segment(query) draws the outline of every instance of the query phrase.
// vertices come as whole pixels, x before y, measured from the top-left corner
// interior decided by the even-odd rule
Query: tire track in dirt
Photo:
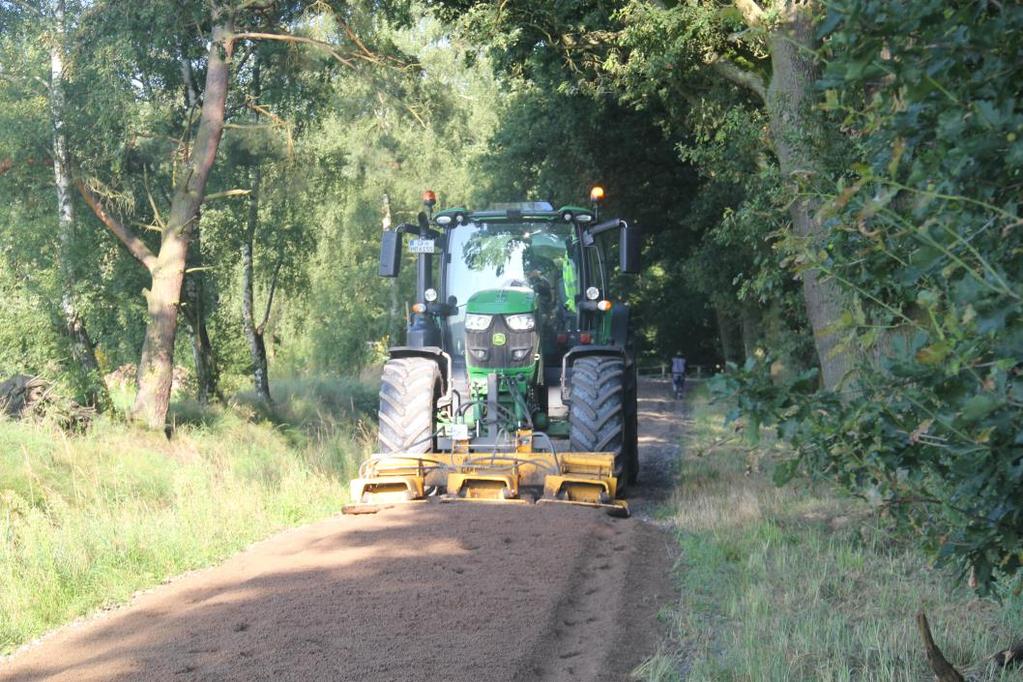
[[[590,509],[540,506],[423,503],[368,516],[334,518],[283,533],[253,546],[219,566],[189,574],[137,597],[131,605],[62,629],[0,664],[0,680],[112,680],[135,679],[202,680],[238,679],[333,680],[621,680],[656,649],[662,635],[655,614],[673,598],[671,537],[640,519],[615,519]],[[646,471],[633,503],[645,515],[670,487],[655,478],[666,474],[677,454],[678,418],[664,386],[645,381],[641,388],[641,459]]]

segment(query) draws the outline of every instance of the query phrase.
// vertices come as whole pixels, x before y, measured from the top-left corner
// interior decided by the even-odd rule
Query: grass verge
[[[369,448],[368,434],[342,409],[340,416],[321,398],[326,388],[317,384],[307,391],[291,382],[279,399],[284,417],[295,417],[300,426],[269,420],[256,420],[244,405],[192,414],[195,408],[180,407],[174,439],[102,417],[86,434],[70,435],[44,425],[0,421],[0,653],[7,653],[39,634],[96,609],[126,601],[138,589],[151,586],[190,569],[211,565],[281,528],[307,522],[337,512],[347,495],[346,483]],[[347,395],[335,388],[331,394],[338,405],[357,413],[365,397],[361,388],[353,385]]]
[[[724,408],[711,404],[705,392],[690,393],[680,481],[670,503],[662,510],[663,520],[675,529],[681,549],[677,572],[682,601],[664,612],[675,638],[674,650],[662,652],[636,672],[647,680],[821,680],[919,681],[933,679],[913,619],[918,610],[927,611],[938,646],[958,669],[973,680],[1020,680],[1020,671],[997,671],[988,657],[1023,634],[1023,599],[1006,594],[1001,604],[974,596],[966,587],[957,586],[950,572],[933,568],[907,537],[895,533],[867,505],[821,485],[793,484],[778,489],[771,481],[772,464],[784,446],[769,439],[749,449],[724,422]]]

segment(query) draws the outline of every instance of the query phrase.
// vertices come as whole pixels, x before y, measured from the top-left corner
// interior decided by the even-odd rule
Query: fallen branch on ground
[[[925,613],[921,611],[916,616],[918,628],[924,643],[926,655],[937,682],[965,682],[964,678],[945,658],[943,654],[934,641],[931,632]]]
[[[55,392],[53,384],[36,376],[18,374],[0,383],[0,416],[5,416],[15,419],[24,419],[48,417],[55,419],[63,429],[79,430],[87,427],[95,415],[96,409],[79,405],[75,401],[61,397]]]
[[[1010,666],[1017,667],[1023,666],[1023,641],[1022,639],[1009,648],[998,652],[991,658],[995,663],[1001,667],[1006,667]]]

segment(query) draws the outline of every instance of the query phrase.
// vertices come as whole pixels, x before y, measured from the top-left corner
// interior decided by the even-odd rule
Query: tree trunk
[[[802,181],[815,179],[821,171],[823,136],[814,109],[814,89],[818,74],[814,54],[816,45],[813,21],[816,3],[796,4],[790,0],[780,12],[780,22],[770,31],[769,44],[772,66],[772,77],[766,93],[766,105],[773,141],[781,172],[796,198],[791,204],[790,212],[796,234],[806,240],[808,248],[816,252],[826,236],[826,230],[816,216],[818,203],[806,197],[799,186]],[[808,316],[812,327],[825,389],[835,389],[854,366],[852,352],[838,348],[839,336],[836,328],[842,316],[844,295],[836,282],[812,267],[802,273],[803,292]]]
[[[242,245],[243,325],[251,356],[254,388],[258,400],[267,404],[272,403],[268,377],[268,364],[264,337],[265,323],[257,325],[255,320],[254,299],[254,243],[258,225],[258,214],[261,171],[259,165],[254,165],[251,170],[251,191],[249,195],[249,207],[247,227]],[[268,317],[272,303],[273,282],[267,304],[266,317]]]
[[[201,267],[202,260],[198,255],[200,247],[197,239],[190,249],[189,269],[194,271],[186,274],[184,284],[184,303],[182,310],[188,324],[192,343],[192,348],[197,384],[197,401],[204,406],[213,398],[223,399],[219,386],[219,373],[213,348],[206,323],[209,312],[206,303],[206,282]]]
[[[151,268],[152,286],[146,294],[149,318],[138,371],[138,391],[132,413],[152,428],[163,428],[170,400],[177,318],[190,238],[205,194],[205,186],[212,168],[223,129],[229,77],[229,64],[232,48],[231,23],[223,8],[215,6],[213,12],[213,27],[201,116],[189,158],[177,175],[180,179],[173,195],[168,223],[163,232],[159,252]]]
[[[744,354],[748,357],[754,354],[757,346],[761,340],[762,335],[761,326],[761,319],[757,310],[748,304],[742,304],[740,315],[740,330],[743,346]]]
[[[71,179],[69,157],[65,130],[66,120],[66,102],[64,90],[64,63],[62,51],[65,43],[65,0],[57,0],[54,6],[54,21],[57,34],[50,49],[51,63],[50,102],[53,130],[53,165],[58,211],[58,260],[61,314],[63,319],[63,332],[69,339],[72,358],[76,365],[76,370],[89,374],[87,400],[89,404],[99,407],[105,406],[110,400],[100,374],[93,344],[77,307],[74,296],[75,276],[72,255],[75,236],[74,208],[71,193]]]
[[[724,305],[715,302],[714,306],[722,355],[726,362],[733,362],[741,364],[744,359],[738,351],[737,340],[737,326],[735,320],[724,309]]]

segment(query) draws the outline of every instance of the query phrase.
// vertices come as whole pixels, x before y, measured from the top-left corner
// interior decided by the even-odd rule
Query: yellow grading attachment
[[[441,502],[461,501],[523,504],[528,502],[580,505],[601,508],[616,516],[629,516],[627,502],[615,498],[617,491],[613,453],[557,453],[532,451],[530,434],[519,432],[515,451],[499,453],[446,452],[423,455],[382,454],[373,456],[360,467],[360,476],[350,482],[352,503],[342,508],[345,514],[370,513],[395,504],[426,500],[430,491],[436,491]]]

